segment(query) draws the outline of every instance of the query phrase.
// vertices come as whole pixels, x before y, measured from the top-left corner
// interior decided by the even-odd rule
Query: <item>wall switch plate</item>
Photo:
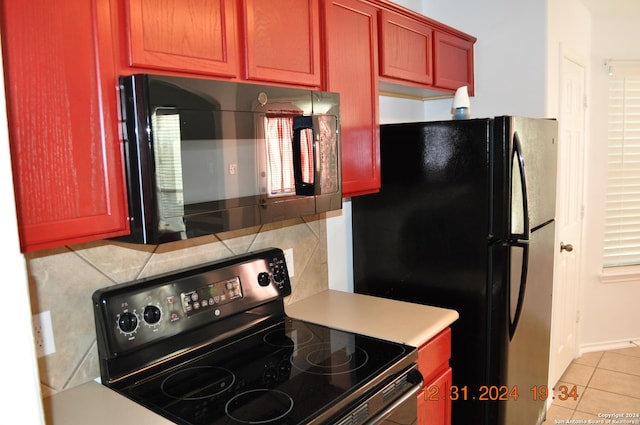
[[[294,263],[293,252],[293,248],[289,248],[284,250],[285,259],[289,276],[290,278],[294,276]]]
[[[33,333],[37,357],[41,357],[56,353],[55,344],[50,311],[45,311],[32,316]]]

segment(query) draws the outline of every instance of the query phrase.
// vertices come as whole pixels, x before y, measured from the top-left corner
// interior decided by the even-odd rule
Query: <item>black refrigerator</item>
[[[557,144],[557,120],[502,116],[496,118],[380,125],[381,189],[379,193],[352,198],[354,278],[354,292],[458,310],[460,318],[452,325],[452,355],[453,385],[458,388],[458,399],[452,402],[452,425],[476,424],[537,425],[545,418],[545,402],[540,387],[547,386],[554,258]]]

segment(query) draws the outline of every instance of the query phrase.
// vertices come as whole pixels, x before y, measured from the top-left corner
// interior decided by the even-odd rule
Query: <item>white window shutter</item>
[[[608,174],[605,219],[604,252],[604,267],[640,265],[640,68],[634,71],[627,68],[623,72],[615,71],[610,79],[609,88],[608,131]]]

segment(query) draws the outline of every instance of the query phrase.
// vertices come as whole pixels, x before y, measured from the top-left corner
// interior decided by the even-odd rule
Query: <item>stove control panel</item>
[[[239,277],[235,277],[219,282],[211,283],[199,288],[194,289],[180,295],[183,310],[187,317],[197,313],[217,308],[225,304],[232,302],[237,299],[242,297],[242,289]]]
[[[136,281],[99,290],[94,293],[93,298],[100,356],[110,358],[160,340],[178,335],[252,309],[267,302],[284,298],[292,292],[284,255],[281,249],[272,248],[217,262],[210,263],[158,277]]]

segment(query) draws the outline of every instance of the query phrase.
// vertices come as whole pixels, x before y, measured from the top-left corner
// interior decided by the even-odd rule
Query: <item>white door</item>
[[[556,215],[557,221],[555,269],[550,370],[550,384],[555,385],[577,353],[577,328],[582,228],[583,212],[584,143],[585,109],[585,71],[583,66],[570,59],[562,57],[560,103],[557,208]]]

